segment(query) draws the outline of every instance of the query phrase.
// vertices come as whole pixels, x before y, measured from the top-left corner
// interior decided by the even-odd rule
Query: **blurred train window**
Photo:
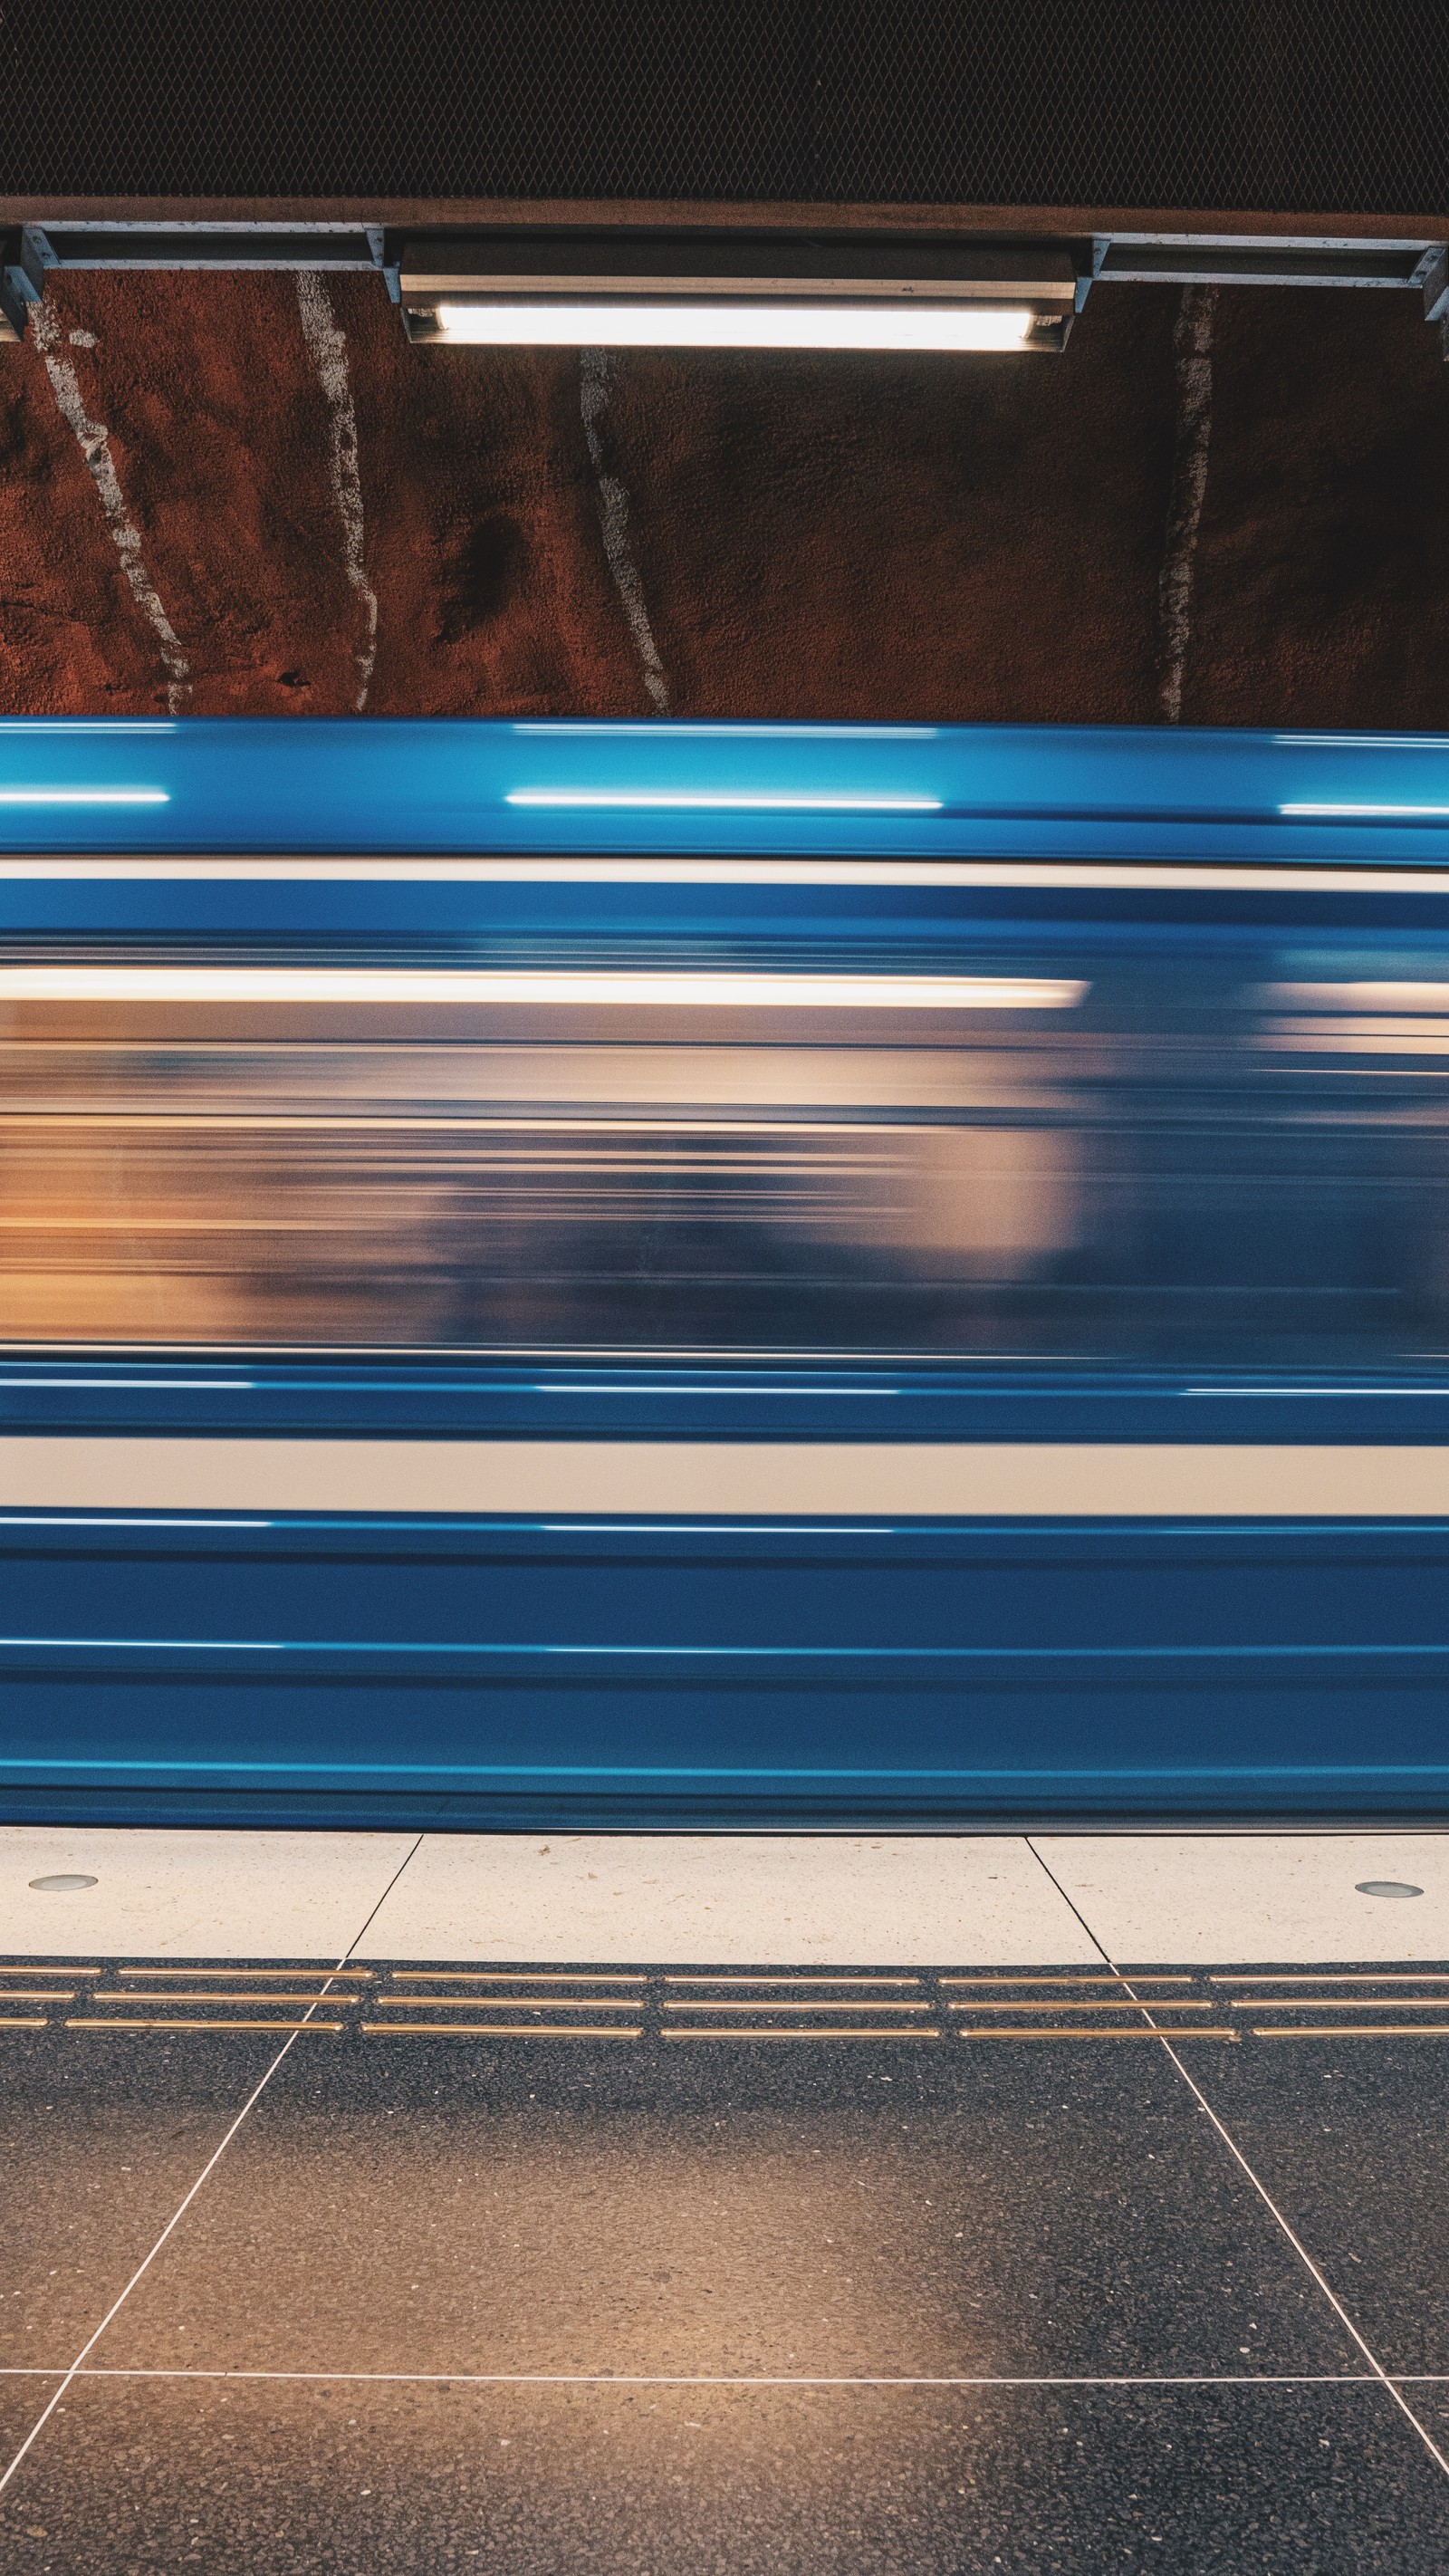
[[[286,981],[297,961],[207,954],[190,989],[174,952],[131,952],[132,990],[54,967],[49,990],[0,971],[0,1331],[7,1339],[1034,1354],[1081,1358],[1337,1360],[1437,1347],[1449,1330],[1449,954],[1385,965],[1325,952],[1304,958],[1075,950],[1065,934],[1053,952],[885,961],[896,999],[729,998],[601,1004],[583,986],[566,998],[430,999],[428,959],[368,956],[362,980],[326,999]],[[905,983],[952,972],[977,979],[969,1000],[911,1008]],[[393,999],[392,970],[420,988]]]

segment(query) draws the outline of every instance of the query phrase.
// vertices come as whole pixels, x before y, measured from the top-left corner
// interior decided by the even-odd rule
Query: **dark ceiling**
[[[1424,215],[1449,200],[1449,59],[1443,8],[1417,0],[914,0],[439,0],[409,8],[375,0],[4,0],[0,8],[0,197],[16,199],[556,199],[1155,208]]]

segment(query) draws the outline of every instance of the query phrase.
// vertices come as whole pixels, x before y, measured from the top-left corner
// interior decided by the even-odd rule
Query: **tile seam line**
[[[1389,2374],[1264,2183],[1179,2056],[1169,2037],[1153,2022],[1153,2030],[1171,2063],[1339,2320],[1369,2364],[1374,2377],[1413,2430],[1440,2471],[1449,2479],[1449,2459],[1409,2404],[1394,2378]],[[1023,1837],[1038,1863],[1115,1975],[1121,1978],[1134,2003],[1142,1999],[1132,1994],[1130,1979],[1110,1955],[1038,1849],[1033,1835]],[[1143,2007],[1151,2018],[1150,2003]]]
[[[758,2388],[1119,2388],[1123,2389],[1320,2387],[1325,2388],[1377,2388],[1380,2382],[1373,2372],[1326,2374],[1039,2375],[751,2375],[580,2373],[511,2373],[374,2371],[134,2367],[87,2367],[73,2375],[89,2379],[324,2384],[513,2387],[551,2386],[613,2388],[663,2387]],[[0,2377],[63,2377],[71,2374],[19,2366],[0,2371]]]
[[[343,1970],[421,1845],[424,1835],[418,1831],[298,2027],[290,2033],[267,2067],[167,2222],[74,2359],[0,2476],[0,2495],[6,2490],[88,2359],[185,2216],[315,2012],[326,1999],[332,1977]]]

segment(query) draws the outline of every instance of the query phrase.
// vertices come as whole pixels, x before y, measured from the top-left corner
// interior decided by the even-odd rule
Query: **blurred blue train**
[[[0,1813],[543,1825],[1438,1812],[1449,1775],[1449,738],[739,724],[156,722],[0,722]]]

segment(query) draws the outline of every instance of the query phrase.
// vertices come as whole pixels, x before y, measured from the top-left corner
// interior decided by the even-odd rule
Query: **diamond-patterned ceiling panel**
[[[1449,196],[1449,74],[1443,10],[1431,0],[1017,0],[571,0],[422,0],[116,0],[0,0],[0,192],[100,197],[502,197],[1012,204],[1426,214]]]

